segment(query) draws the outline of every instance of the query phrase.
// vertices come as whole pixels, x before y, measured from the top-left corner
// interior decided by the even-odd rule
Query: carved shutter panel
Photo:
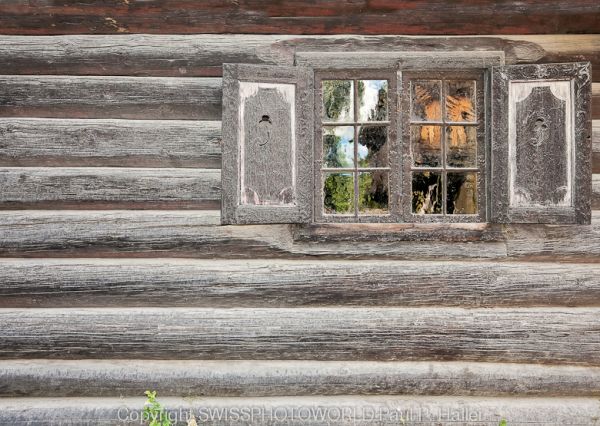
[[[492,130],[491,215],[492,221],[504,223],[589,223],[591,219],[591,87],[589,63],[569,63],[563,64],[522,65],[494,67],[492,74]]]
[[[312,148],[314,130],[313,123],[314,109],[313,73],[307,68],[233,64],[223,64],[223,110],[222,133],[223,140],[222,165],[222,224],[274,223],[306,223],[312,219]]]

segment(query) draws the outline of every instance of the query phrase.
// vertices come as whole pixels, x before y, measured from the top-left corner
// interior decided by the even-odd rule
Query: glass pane
[[[323,121],[342,122],[354,122],[353,80],[324,80],[322,84],[323,110]]]
[[[477,143],[477,131],[476,127],[470,126],[450,126],[446,128],[446,140],[447,166],[452,167],[476,167]]]
[[[354,214],[354,184],[353,173],[325,173],[323,181],[324,181],[324,214]]]
[[[447,176],[447,214],[477,214],[477,173],[448,173]]]
[[[359,167],[388,167],[387,144],[387,134],[388,128],[383,126],[360,126],[358,129],[358,163]]]
[[[442,214],[442,178],[440,173],[428,172],[414,172],[412,178],[412,201],[413,213],[421,215],[426,214]]]
[[[374,172],[363,172],[359,174],[359,193],[358,206],[360,214],[369,215],[380,215],[389,213],[388,178],[388,173],[384,171],[378,171]]]
[[[441,106],[440,102],[441,96],[441,82],[436,80],[425,80],[421,81],[411,81],[411,119],[415,121],[441,121]]]
[[[475,81],[470,80],[468,81],[445,81],[446,111],[446,116],[448,121],[459,122],[463,121],[474,122],[476,121],[475,105]]]
[[[411,128],[411,147],[413,162],[414,166],[421,166],[434,167],[441,166],[441,151],[441,126],[427,126],[413,125]]]
[[[354,168],[354,127],[350,126],[340,126],[338,127],[329,127],[323,128],[323,167],[340,168],[338,167]]]
[[[359,121],[363,122],[368,121],[383,121],[387,120],[388,89],[388,80],[358,80],[359,112]]]

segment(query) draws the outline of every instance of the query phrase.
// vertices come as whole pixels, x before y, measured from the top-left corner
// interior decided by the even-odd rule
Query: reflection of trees
[[[324,205],[325,213],[331,214],[340,213],[349,213],[354,211],[354,183],[352,174],[328,174],[324,183]]]
[[[413,192],[412,202],[413,206],[413,212],[417,214],[440,214],[442,209],[440,201],[442,188],[442,182],[441,175],[428,172],[423,172],[421,173],[414,173],[412,182]]]
[[[337,168],[342,167],[353,167],[353,164],[347,160],[342,141],[343,138],[333,133],[324,134],[323,143],[324,163],[326,167],[333,167]],[[348,141],[351,145],[353,142],[353,138]]]
[[[328,80],[326,81],[322,81],[322,90],[323,100],[324,116],[332,120],[337,121],[346,114],[343,113],[349,114],[351,108],[352,90],[352,80]]]
[[[359,166],[365,167],[370,165],[374,165],[386,167],[387,165],[386,153],[384,149],[387,139],[387,127],[381,126],[366,126],[362,125],[359,131],[359,138],[360,144],[368,148],[368,153],[366,158],[360,161]],[[375,107],[370,110],[368,116],[370,121],[383,121],[387,119],[387,84],[378,90],[378,97]],[[364,91],[364,83],[359,80],[359,93],[362,85]],[[361,105],[364,104],[363,96],[359,97]]]
[[[369,173],[361,173],[359,176],[359,192],[360,196],[359,203],[362,209],[369,210],[373,213],[378,210],[380,214],[388,210],[388,185],[387,172],[380,171]]]

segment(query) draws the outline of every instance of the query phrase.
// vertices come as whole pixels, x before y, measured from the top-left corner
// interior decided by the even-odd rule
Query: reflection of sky
[[[378,94],[380,89],[385,88],[387,91],[387,80],[363,80],[364,86],[364,91],[362,99],[360,103],[359,110],[359,117],[360,121],[367,121],[369,118],[371,110],[375,109],[377,105],[378,101]]]
[[[354,127],[342,126],[344,127],[337,127],[333,128],[333,132],[336,136],[340,138],[340,142],[337,155],[343,167],[353,167],[354,148],[353,144],[354,134]]]

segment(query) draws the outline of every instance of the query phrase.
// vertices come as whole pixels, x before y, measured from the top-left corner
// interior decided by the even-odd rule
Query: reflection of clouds
[[[359,117],[360,121],[365,121],[369,120],[370,114],[371,111],[376,109],[378,102],[379,94],[379,90],[383,88],[387,90],[387,80],[363,80],[364,86],[364,90],[362,98],[360,103],[359,110]]]
[[[353,167],[354,149],[353,141],[354,139],[354,128],[350,126],[336,126],[338,127],[328,128],[325,130],[326,134],[335,136],[336,144],[336,150],[335,155],[342,168],[343,167]]]
[[[363,160],[364,159],[367,157],[369,151],[367,147],[365,145],[359,144],[358,147],[358,155],[359,159]]]

